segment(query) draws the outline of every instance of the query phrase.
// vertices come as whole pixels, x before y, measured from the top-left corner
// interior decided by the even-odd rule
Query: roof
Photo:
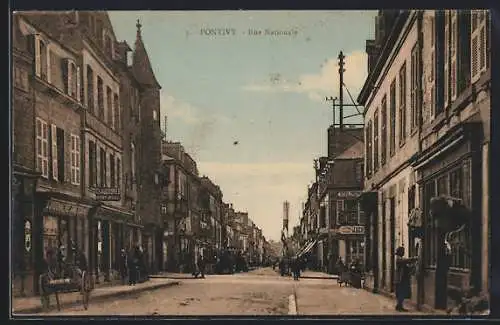
[[[349,147],[344,151],[337,156],[336,159],[356,159],[363,158],[364,156],[364,144],[362,141],[358,141]]]
[[[141,84],[156,87],[159,89],[162,89],[156,78],[153,71],[149,57],[142,39],[141,28],[142,26],[138,19],[137,24],[137,33],[133,55],[132,64],[132,69],[136,78]]]

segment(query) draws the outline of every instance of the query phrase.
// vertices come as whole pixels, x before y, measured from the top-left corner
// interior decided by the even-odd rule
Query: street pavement
[[[179,279],[179,285],[133,293],[94,303],[91,296],[89,310],[84,310],[82,305],[70,305],[60,311],[56,310],[36,315],[67,316],[65,315],[86,316],[108,315],[112,316],[149,315],[174,316],[189,315],[193,316],[208,315],[241,315],[245,316],[259,315],[409,315],[424,315],[423,312],[411,311],[404,313],[397,313],[394,309],[394,301],[384,296],[374,294],[365,290],[339,286],[336,280],[327,278],[323,274],[308,272],[309,277],[295,281],[290,277],[282,277],[271,268],[262,268],[249,272],[230,275],[209,275],[202,279]]]

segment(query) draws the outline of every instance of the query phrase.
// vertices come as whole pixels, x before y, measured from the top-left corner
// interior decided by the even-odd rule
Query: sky
[[[327,154],[327,128],[332,122],[332,103],[325,100],[326,96],[338,97],[339,89],[338,57],[340,50],[346,55],[344,81],[355,101],[367,75],[366,39],[373,39],[376,11],[182,11],[135,11],[111,11],[109,14],[118,40],[126,40],[132,48],[135,42],[137,18],[141,22],[142,36],[157,78],[161,86],[161,118],[167,117],[167,140],[182,142],[188,153],[197,161],[200,174],[208,176],[222,188],[224,202],[233,204],[235,210],[248,211],[250,217],[268,239],[279,240],[282,226],[284,200],[290,201],[290,231],[299,221],[302,203],[307,199],[307,188],[314,180],[313,159]],[[344,93],[344,103],[351,104],[348,94]],[[344,115],[351,114],[347,108]]]

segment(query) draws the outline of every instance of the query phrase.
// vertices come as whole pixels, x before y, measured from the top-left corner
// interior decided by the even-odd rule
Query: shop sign
[[[358,198],[362,193],[362,191],[341,191],[343,192],[338,192],[337,195],[338,198]]]
[[[92,190],[95,194],[95,199],[99,201],[120,201],[121,199],[121,193],[120,188],[99,187],[95,188],[92,188]]]
[[[26,221],[25,224],[24,230],[25,236],[25,248],[26,252],[30,252],[31,248],[31,225],[30,221]]]
[[[58,231],[58,229],[57,218],[50,216],[45,216],[44,219],[44,235],[49,236],[56,236]]]
[[[363,226],[342,226],[338,228],[337,233],[345,235],[354,234],[364,234],[365,230],[365,227]]]

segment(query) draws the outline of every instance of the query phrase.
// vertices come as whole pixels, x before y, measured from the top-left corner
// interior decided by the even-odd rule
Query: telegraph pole
[[[338,57],[339,61],[338,63],[339,65],[339,75],[340,79],[339,86],[339,109],[340,115],[339,117],[340,121],[339,122],[341,131],[343,128],[343,85],[344,87],[343,78],[343,73],[345,72],[344,67],[344,62],[345,56],[344,56],[342,51],[341,50]]]
[[[335,103],[337,99],[337,97],[333,98],[331,95],[330,97],[326,97],[326,101],[331,101],[332,103],[332,119],[333,117],[332,126],[334,130],[335,128]]]

